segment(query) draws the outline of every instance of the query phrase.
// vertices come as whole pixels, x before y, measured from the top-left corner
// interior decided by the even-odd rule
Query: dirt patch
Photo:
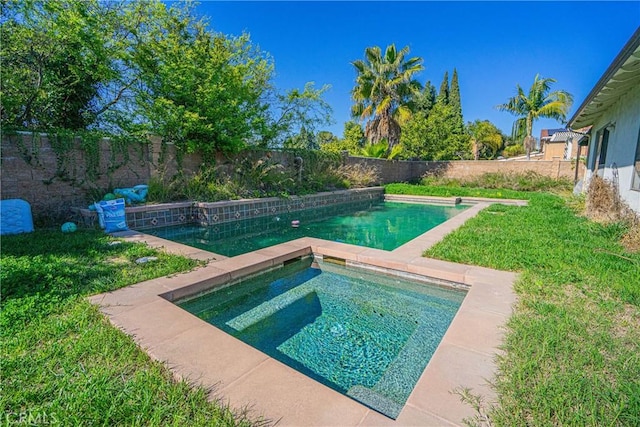
[[[130,264],[130,262],[126,257],[120,256],[118,257],[111,257],[107,259],[106,258],[106,262],[113,264],[118,265]]]

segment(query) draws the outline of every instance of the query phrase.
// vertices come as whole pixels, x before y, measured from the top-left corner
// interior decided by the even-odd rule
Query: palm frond
[[[361,118],[364,119],[368,118],[372,116],[374,111],[373,106],[374,105],[370,104],[366,106],[365,107],[361,113]]]
[[[536,111],[536,117],[551,118],[564,121],[568,112],[569,106],[565,103],[561,101],[554,101],[548,103]]]
[[[385,51],[385,62],[388,64],[392,64],[396,62],[397,54],[395,44],[388,45]]]
[[[370,65],[375,67],[375,65],[380,63],[382,62],[381,53],[381,49],[377,46],[372,46],[374,47],[369,47],[365,49],[365,57],[369,64]]]
[[[397,145],[393,146],[389,153],[386,156],[387,159],[392,160],[397,158],[403,153],[404,149],[404,147],[400,144],[395,144]]]
[[[378,104],[375,110],[376,114],[380,115],[384,114],[385,111],[387,111],[391,109],[392,99],[390,96],[386,96],[388,97],[383,98]]]
[[[406,105],[402,105],[397,108],[394,114],[394,117],[399,124],[403,125],[409,121],[409,120],[412,116],[412,112],[410,107]]]

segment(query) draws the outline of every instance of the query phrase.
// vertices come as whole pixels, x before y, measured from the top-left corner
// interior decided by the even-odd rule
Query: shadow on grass
[[[13,314],[23,313],[19,316],[24,321],[40,317],[59,310],[67,300],[107,291],[168,274],[191,269],[196,265],[196,261],[163,253],[159,253],[143,245],[121,242],[113,244],[116,240],[99,231],[86,230],[65,234],[57,230],[40,230],[33,233],[9,236],[3,236],[2,243],[0,280],[2,284],[3,323],[10,320]],[[138,257],[155,255],[159,258],[155,263],[143,264],[134,263]],[[21,310],[11,310],[20,306]]]

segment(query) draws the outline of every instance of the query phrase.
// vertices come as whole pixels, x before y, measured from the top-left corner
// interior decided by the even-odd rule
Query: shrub
[[[165,180],[159,177],[152,177],[148,182],[148,188],[147,201],[159,203],[175,201],[186,199],[182,190],[184,181],[181,177],[175,177],[170,180]]]
[[[507,147],[503,150],[502,155],[505,157],[513,157],[525,154],[525,150],[522,144],[517,144],[516,145],[512,145]]]
[[[150,180],[148,198],[149,202],[165,202],[181,200],[187,200],[207,202],[244,198],[272,197],[277,196],[285,197],[296,194],[302,194],[344,188],[349,185],[338,171],[340,156],[336,154],[305,150],[299,150],[283,155],[269,151],[249,150],[217,166],[203,165],[199,171],[190,177],[180,173],[169,179],[160,177]],[[359,180],[355,186],[364,185]]]
[[[541,175],[533,171],[526,171],[522,173],[486,173],[478,177],[472,177],[467,179],[463,179],[439,177],[427,174],[421,179],[421,184],[427,186],[464,187],[469,187],[493,189],[509,189],[517,191],[555,191],[566,192],[572,190],[573,184],[571,180],[562,178],[556,179],[547,176]]]
[[[377,169],[373,166],[362,163],[356,163],[358,164],[346,165],[342,165],[334,172],[343,179],[346,187],[351,188],[360,188],[369,186],[380,182],[380,180]]]
[[[630,251],[636,251],[640,250],[640,219],[636,213],[622,200],[616,187],[610,182],[598,176],[594,176],[590,181],[586,196],[585,212],[588,217],[595,221],[607,223],[619,223],[627,230],[621,240],[622,244]]]

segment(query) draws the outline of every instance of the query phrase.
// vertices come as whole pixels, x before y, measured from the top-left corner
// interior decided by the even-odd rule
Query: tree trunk
[[[479,146],[478,142],[474,137],[472,140],[472,148],[473,152],[474,160],[479,160]]]
[[[526,129],[527,135],[524,142],[525,146],[527,160],[530,160],[530,154],[531,150],[532,142],[531,138],[533,138],[532,133],[532,129],[533,119],[531,114],[530,112],[527,116],[526,121]]]

